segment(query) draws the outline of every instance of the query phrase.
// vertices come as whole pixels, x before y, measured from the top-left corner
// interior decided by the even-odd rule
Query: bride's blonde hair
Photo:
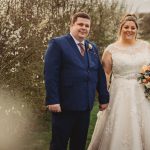
[[[128,14],[126,15],[121,19],[119,28],[118,33],[119,37],[120,36],[123,25],[128,21],[133,21],[135,23],[137,30],[138,28],[137,18],[135,14]]]

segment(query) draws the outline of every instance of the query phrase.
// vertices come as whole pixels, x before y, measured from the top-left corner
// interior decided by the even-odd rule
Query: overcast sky
[[[138,12],[150,12],[150,0],[119,0],[121,1],[125,1],[127,3],[129,12],[135,12],[133,13]]]

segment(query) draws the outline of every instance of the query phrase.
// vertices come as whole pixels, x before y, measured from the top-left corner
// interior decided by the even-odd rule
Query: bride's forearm
[[[105,71],[106,76],[107,86],[109,88],[111,81],[111,71],[110,73],[106,73]]]

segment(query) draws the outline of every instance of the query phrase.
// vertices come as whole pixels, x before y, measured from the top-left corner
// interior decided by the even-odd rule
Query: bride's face
[[[122,26],[121,33],[121,37],[125,40],[135,40],[136,38],[137,32],[137,28],[134,22],[132,21],[126,21],[124,25]]]

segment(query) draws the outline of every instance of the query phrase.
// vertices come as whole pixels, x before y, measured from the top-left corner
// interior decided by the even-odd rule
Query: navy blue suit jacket
[[[98,55],[98,51],[95,45],[86,40],[85,41],[85,46],[87,50],[88,58],[88,69],[86,66],[81,55],[77,46],[70,34],[64,36],[53,38],[49,43],[48,48],[45,55],[44,72],[45,83],[46,89],[46,105],[55,104],[60,104],[63,111],[64,110],[71,110],[75,111],[92,110],[93,104],[95,98],[96,88],[99,96],[99,101],[102,105],[109,102],[109,94],[107,90],[105,74],[100,62]],[[93,46],[89,48],[89,42]]]

